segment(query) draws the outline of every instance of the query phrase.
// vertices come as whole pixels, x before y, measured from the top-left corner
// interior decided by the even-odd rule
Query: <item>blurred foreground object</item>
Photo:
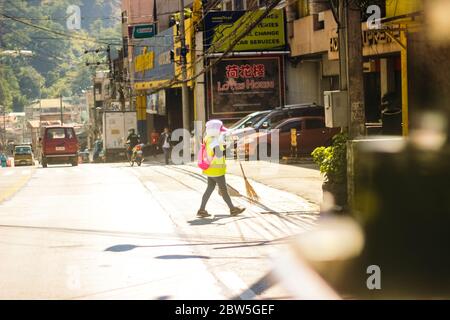
[[[450,93],[450,21],[447,17],[450,7],[449,0],[426,0],[423,5],[426,24],[407,35],[408,43],[408,89],[410,133],[406,138],[383,137],[350,141],[348,146],[353,155],[348,163],[351,174],[351,214],[360,226],[364,235],[364,244],[359,255],[356,249],[361,243],[359,237],[350,237],[351,229],[340,223],[334,224],[335,231],[328,233],[320,226],[304,239],[302,244],[296,247],[303,261],[319,276],[316,284],[325,284],[344,298],[387,299],[402,299],[411,298],[435,299],[450,298]],[[301,275],[291,277],[291,286],[297,285],[297,298],[309,290],[303,284]],[[371,279],[376,274],[379,279],[378,286],[370,286]],[[344,254],[347,245],[355,251],[348,249],[348,255]]]

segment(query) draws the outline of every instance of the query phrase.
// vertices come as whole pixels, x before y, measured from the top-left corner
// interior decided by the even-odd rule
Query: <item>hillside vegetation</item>
[[[68,97],[76,95],[91,85],[91,78],[94,71],[93,67],[84,64],[97,61],[107,62],[106,51],[85,54],[85,50],[106,49],[108,44],[112,44],[112,50],[119,48],[121,43],[120,18],[120,0],[0,0],[0,52],[6,50],[30,50],[34,53],[32,57],[21,56],[13,57],[0,55],[0,105],[6,106],[8,110],[19,112],[23,110],[25,105],[36,99],[56,97],[60,95]],[[78,5],[81,10],[81,30],[68,30],[67,25],[68,16],[67,8],[71,5]]]

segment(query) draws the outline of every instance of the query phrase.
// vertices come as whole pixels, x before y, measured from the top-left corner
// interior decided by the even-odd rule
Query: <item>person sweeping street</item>
[[[201,153],[201,157],[204,157],[203,162],[198,164],[203,170],[203,174],[207,175],[207,188],[203,195],[200,208],[197,213],[197,216],[202,218],[211,216],[206,210],[206,205],[211,195],[215,188],[216,184],[219,186],[220,193],[230,210],[230,215],[235,216],[243,212],[245,208],[238,207],[234,206],[229,195],[225,178],[226,170],[226,163],[224,151],[224,142],[222,134],[227,130],[223,125],[222,121],[218,120],[211,120],[206,123],[206,134],[203,143]]]

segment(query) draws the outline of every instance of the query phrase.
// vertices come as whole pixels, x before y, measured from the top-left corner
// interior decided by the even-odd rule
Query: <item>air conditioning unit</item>
[[[348,124],[348,91],[325,91],[324,94],[325,119],[326,127],[332,128],[339,127],[346,127]]]

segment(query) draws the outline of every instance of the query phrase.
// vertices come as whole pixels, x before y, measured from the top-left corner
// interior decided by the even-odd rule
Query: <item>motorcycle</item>
[[[128,151],[127,153],[131,166],[135,166],[134,165],[135,162],[140,167],[144,159],[143,156],[143,144],[137,144],[131,151],[131,155]],[[127,147],[130,148],[130,146]]]

